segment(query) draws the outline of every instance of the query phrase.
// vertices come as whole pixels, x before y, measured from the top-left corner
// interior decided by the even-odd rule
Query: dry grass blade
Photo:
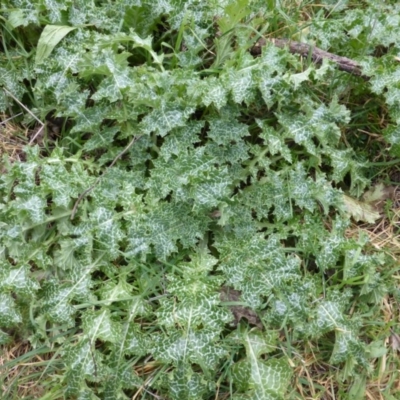
[[[28,129],[23,129],[18,125],[13,122],[13,119],[20,115],[20,113],[12,117],[8,117],[5,115],[0,115],[1,122],[0,123],[0,159],[6,154],[11,162],[15,161],[19,161],[23,160],[23,155],[24,153],[23,148],[28,142]]]
[[[44,123],[30,110],[14,96],[11,92],[4,88],[3,89],[6,93],[8,95],[13,98],[15,102],[16,102],[26,111],[43,127],[44,127]]]
[[[38,355],[34,356],[28,361],[18,363],[12,366],[7,366],[15,360],[28,353],[32,350],[31,346],[26,342],[19,342],[8,348],[3,348],[2,354],[0,357],[0,373],[2,385],[1,390],[5,398],[39,398],[45,394],[45,390],[37,378],[42,370],[45,368],[46,363]]]

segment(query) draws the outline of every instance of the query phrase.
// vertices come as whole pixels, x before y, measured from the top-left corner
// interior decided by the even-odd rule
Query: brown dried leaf
[[[343,199],[348,213],[350,217],[353,217],[355,221],[361,221],[369,223],[373,223],[380,218],[380,213],[376,210],[375,210],[373,206],[365,202],[363,202],[346,195],[343,195]]]
[[[391,346],[394,351],[399,350],[400,350],[400,336],[396,334],[393,330],[391,330],[391,334],[390,339]]]
[[[363,201],[369,204],[378,212],[383,212],[386,200],[390,199],[393,200],[395,195],[396,187],[394,186],[387,186],[385,187],[383,183],[379,183],[374,186],[364,193],[363,197]]]
[[[261,329],[263,328],[262,322],[256,313],[252,310],[250,308],[239,305],[235,305],[231,306],[228,306],[234,316],[236,326],[240,321],[243,318],[247,319],[250,325],[254,325]],[[228,302],[239,302],[241,299],[241,292],[237,290],[224,286],[221,289],[221,296],[220,294],[221,301]]]

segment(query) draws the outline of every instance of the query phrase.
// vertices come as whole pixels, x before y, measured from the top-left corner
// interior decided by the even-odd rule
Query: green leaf
[[[246,349],[249,353],[250,352],[256,359],[265,354],[274,352],[278,343],[278,335],[276,331],[264,332],[256,329],[250,331],[245,334],[245,339],[247,342],[245,343]]]
[[[118,354],[120,354],[121,359],[124,354],[139,356],[144,356],[153,349],[153,343],[152,339],[145,335],[141,328],[140,324],[130,324],[125,336],[125,340],[119,348]]]
[[[287,285],[292,282],[299,280],[299,261],[294,257],[286,256],[279,244],[279,237],[271,235],[267,240],[260,234],[235,240],[227,237],[215,244],[223,259],[219,268],[226,274],[229,284],[242,291],[242,296],[249,306],[254,309],[258,308],[262,303],[261,296],[270,296],[274,290]],[[235,247],[235,252],[230,251]]]
[[[254,87],[255,89],[255,82],[252,76],[251,70],[238,71],[232,70],[228,70],[227,76],[225,78],[227,82],[226,85],[231,90],[232,96],[234,101],[239,104],[243,102],[250,104],[254,98],[255,94]]]
[[[208,134],[211,139],[216,143],[220,145],[233,142],[241,142],[242,138],[249,135],[248,127],[244,124],[240,123],[234,119],[226,120],[218,118],[214,118],[210,120],[210,129]]]
[[[235,386],[240,392],[244,392],[248,390],[250,385],[251,373],[251,367],[249,362],[245,359],[238,362],[234,363],[231,369],[231,377],[232,381]]]
[[[388,350],[387,348],[384,340],[376,340],[374,341],[368,345],[367,350],[367,351],[369,358],[378,358],[382,357],[387,354]]]
[[[272,127],[265,121],[258,119],[256,121],[258,126],[263,130],[260,136],[264,141],[265,145],[267,146],[268,152],[272,155],[280,154],[290,163],[292,163],[292,155],[288,147],[285,142],[285,136],[280,134]]]
[[[205,123],[204,121],[189,121],[184,127],[173,129],[170,133],[166,138],[160,150],[160,154],[166,162],[173,156],[173,155],[183,157],[188,154],[192,154],[192,157],[194,157],[191,151],[191,147],[196,143],[200,142],[199,136],[203,127],[204,127]]]
[[[165,384],[168,388],[169,394],[168,398],[172,400],[179,400],[183,399],[192,400],[198,400],[204,398],[203,396],[209,391],[208,386],[203,378],[202,374],[193,371],[190,365],[182,363],[180,363],[178,367],[168,374],[164,379]]]
[[[32,296],[39,287],[38,283],[31,279],[29,273],[30,271],[27,265],[23,265],[18,268],[12,268],[4,266],[0,269],[0,291],[9,291],[19,295]]]
[[[218,110],[222,107],[225,106],[228,100],[227,95],[227,90],[222,83],[221,80],[214,77],[210,77],[198,81],[194,84],[188,87],[188,94],[199,99],[197,100],[200,101],[207,107],[213,104]]]
[[[293,83],[295,91],[300,86],[302,82],[307,81],[309,80],[309,76],[312,71],[314,71],[314,68],[310,66],[304,71],[300,73],[290,75],[289,78],[290,83]]]
[[[365,397],[365,387],[371,383],[373,362],[385,356],[386,321],[381,308],[384,297],[396,300],[400,295],[393,279],[396,266],[389,254],[370,245],[366,234],[351,236],[343,194],[374,206],[395,195],[379,187],[362,197],[371,177],[395,164],[382,165],[374,159],[386,147],[400,154],[400,95],[398,59],[400,44],[400,6],[394,2],[367,1],[357,8],[347,1],[325,0],[319,10],[309,6],[304,13],[284,2],[236,0],[213,1],[143,0],[97,1],[76,0],[2,0],[0,74],[1,150],[6,152],[0,176],[0,344],[27,339],[33,350],[9,362],[7,368],[17,370],[37,354],[44,358],[41,380],[50,397],[86,400],[160,397],[173,400],[219,398],[277,400],[321,395],[316,376],[291,384],[293,360],[309,359],[304,348],[312,347],[315,364],[324,364],[333,387],[355,399]],[[276,41],[268,40],[283,27],[282,35],[361,63],[368,80],[339,70],[334,62],[292,53]],[[25,378],[17,374],[2,383],[9,397],[17,399]],[[46,124],[46,135],[33,138],[38,144],[21,149],[20,144],[32,139],[37,129],[35,117]],[[383,135],[367,142],[357,130]],[[389,397],[394,388],[388,385],[383,393]]]
[[[224,11],[224,16],[218,20],[218,25],[220,28],[222,33],[227,33],[231,29],[235,27],[238,23],[250,13],[249,0],[236,0],[229,3],[225,6]]]
[[[1,330],[0,331],[0,345],[3,346],[8,344],[12,341],[12,337],[6,333]]]
[[[153,353],[156,358],[177,365],[181,362],[189,362],[199,364],[205,371],[214,368],[219,360],[226,353],[219,343],[219,336],[225,324],[233,318],[228,311],[219,306],[220,300],[220,295],[216,290],[221,282],[217,279],[212,280],[207,275],[218,260],[200,249],[192,258],[191,263],[182,265],[184,272],[182,278],[170,274],[168,288],[172,296],[161,301],[161,306],[157,312],[159,323],[169,329],[166,334],[160,336],[159,340],[155,341]],[[177,332],[173,329],[177,324],[180,328]]]
[[[0,326],[5,327],[12,327],[17,324],[22,322],[22,317],[16,306],[14,299],[9,295],[5,293],[0,293]]]
[[[9,13],[7,21],[14,29],[22,25],[22,26],[26,27],[30,24],[37,24],[39,21],[39,14],[38,10],[33,7],[28,3],[28,7],[24,8],[20,8],[14,9]]]
[[[16,28],[22,25],[23,25],[27,24],[22,11],[21,9],[17,9],[17,10],[10,12],[8,17],[7,21],[10,25],[12,28]]]
[[[246,349],[247,360],[250,366],[250,377],[249,386],[251,395],[250,399],[283,399],[291,379],[292,371],[287,362],[283,359],[270,359],[263,361],[259,358],[261,354],[269,351],[267,343],[260,334],[245,331],[240,334],[240,336]]]
[[[366,393],[366,376],[357,374],[354,378],[354,382],[350,389],[348,394],[349,398],[349,400],[360,400],[365,399]]]
[[[101,380],[103,374],[102,359],[99,352],[95,349],[88,340],[83,339],[74,344],[72,344],[65,346],[63,354],[65,358],[67,367],[66,373],[64,376],[66,387],[66,396],[75,396],[89,389],[86,386],[85,380],[97,382]]]
[[[196,332],[195,330],[190,331],[174,332],[169,335],[158,336],[151,352],[156,359],[170,364],[177,365],[181,362],[198,364],[206,371],[211,370],[216,367],[217,363],[225,354],[223,347],[218,342],[218,335],[213,331],[204,329]]]
[[[19,199],[16,201],[15,208],[24,212],[24,214],[28,216],[31,221],[36,224],[45,222],[46,216],[45,211],[46,205],[46,201],[42,198],[37,195],[33,195],[27,199]]]
[[[90,221],[92,224],[93,229],[92,231],[97,241],[98,248],[106,252],[108,257],[112,260],[118,257],[119,253],[119,243],[125,236],[121,228],[119,221],[116,221],[112,211],[104,207],[98,207],[90,214]]]
[[[147,114],[141,123],[141,128],[145,134],[149,134],[152,132],[156,132],[162,136],[164,136],[173,129],[179,127],[183,127],[189,117],[194,111],[194,109],[190,107],[183,107],[179,105],[162,101],[159,107],[154,109],[151,113]]]
[[[41,34],[38,44],[36,53],[35,64],[38,65],[42,63],[50,55],[53,50],[62,39],[70,32],[78,28],[76,27],[57,25],[46,25]]]
[[[202,215],[195,215],[189,211],[190,207],[185,204],[171,204],[163,202],[154,209],[151,209],[148,215],[132,216],[129,220],[129,229],[128,240],[129,244],[127,250],[128,254],[134,255],[139,254],[147,254],[150,250],[150,246],[153,246],[156,255],[162,259],[164,259],[172,253],[177,251],[178,240],[184,248],[188,248],[194,245],[198,239],[202,237],[208,222],[206,218]],[[181,219],[184,214],[186,219]]]
[[[343,326],[342,330],[336,330],[335,335],[335,345],[329,362],[336,364],[353,359],[355,359],[357,363],[365,368],[369,368],[365,350],[365,345],[358,337],[357,333],[352,329],[352,325],[350,323]]]
[[[286,361],[284,360],[271,359],[265,362],[258,360],[251,360],[251,379],[253,390],[253,399],[283,399],[288,389],[292,374],[292,371]]]
[[[73,316],[76,311],[71,305],[70,302],[74,291],[74,287],[68,284],[60,285],[55,280],[50,280],[44,285],[43,296],[43,307],[42,311],[46,314],[51,321],[62,324],[73,326],[74,322]]]
[[[96,312],[86,311],[82,316],[83,328],[85,335],[89,338],[92,343],[97,339],[104,341],[108,341],[112,343],[118,343],[120,340],[121,332],[121,328],[119,323],[111,317],[110,311],[106,309]]]

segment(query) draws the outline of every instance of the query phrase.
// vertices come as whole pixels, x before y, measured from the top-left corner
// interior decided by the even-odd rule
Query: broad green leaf
[[[220,28],[222,33],[226,33],[235,26],[244,18],[250,13],[250,8],[248,7],[249,3],[249,0],[236,0],[229,3],[225,6],[224,11],[224,16],[218,20],[218,25]]]
[[[315,145],[312,140],[314,134],[312,125],[310,125],[309,120],[306,116],[300,115],[280,115],[279,121],[286,129],[289,136],[293,138],[296,143],[303,145],[310,154],[315,155],[316,151]]]
[[[9,291],[15,294],[27,296],[32,296],[39,287],[37,282],[30,278],[29,269],[27,265],[22,265],[17,268],[13,268],[2,266],[0,270],[0,291]]]
[[[42,312],[46,314],[51,321],[62,324],[66,324],[70,326],[74,324],[73,316],[76,311],[70,304],[74,291],[74,287],[69,284],[60,285],[56,280],[50,280],[44,285],[43,292],[43,299],[42,297],[43,305]]]
[[[350,323],[342,327],[344,328],[335,331],[335,345],[329,362],[335,363],[335,364],[354,359],[357,363],[365,368],[368,368],[368,361],[366,355],[365,349],[365,345],[359,338],[356,332],[352,328]]]
[[[382,357],[387,354],[388,350],[384,340],[376,340],[374,341],[368,345],[367,349],[367,353],[370,359],[371,358],[378,358]]]
[[[271,359],[265,362],[252,360],[251,365],[251,385],[253,388],[253,399],[284,399],[290,383],[292,372],[287,362],[281,359],[279,360],[275,359]]]
[[[157,312],[159,323],[167,328],[166,333],[161,335],[155,341],[152,353],[158,359],[178,365],[182,363],[194,363],[200,365],[204,371],[214,368],[226,352],[219,342],[219,336],[225,324],[233,319],[230,312],[220,306],[220,295],[217,290],[222,281],[209,279],[207,274],[218,261],[206,252],[199,250],[193,258],[191,263],[182,265],[184,272],[182,278],[170,274],[168,288],[172,296],[161,301],[161,306]],[[173,327],[177,325],[181,328],[174,332]]]
[[[251,399],[278,399],[283,398],[286,392],[292,375],[292,371],[287,362],[283,359],[269,359],[265,362],[259,358],[262,353],[268,351],[268,347],[265,347],[266,343],[262,340],[262,336],[257,334],[255,335],[250,332],[243,332],[242,337],[243,343],[246,349],[247,360],[250,366],[250,382],[249,386],[251,390]]]
[[[168,389],[169,395],[169,399],[174,400],[186,399],[189,400],[196,400],[204,398],[203,396],[207,393],[209,389],[207,383],[203,378],[201,374],[193,371],[192,367],[188,364],[180,363],[177,368],[165,376],[163,382]]]
[[[17,9],[9,13],[9,15],[7,21],[10,25],[12,28],[16,28],[22,25],[26,25],[28,23],[27,22],[24,15],[22,10],[21,9]]]
[[[182,301],[175,305],[172,301],[170,301],[162,305],[157,314],[158,314],[160,323],[167,326],[171,326],[175,323],[179,323],[183,327],[187,327],[189,330],[197,328],[200,326],[204,327],[209,326],[215,328],[220,327],[224,323],[230,321],[231,317],[227,311],[217,307],[219,300],[219,294],[215,293],[214,295],[202,293],[192,293],[192,297],[190,298],[188,293]],[[191,286],[192,292],[195,291],[205,290],[205,284],[191,282]],[[175,306],[175,313],[173,311]]]
[[[256,120],[257,124],[262,130],[262,132],[260,136],[264,141],[267,148],[266,150],[272,155],[281,154],[290,164],[292,161],[292,155],[288,147],[285,143],[285,136],[279,133],[269,125],[266,121],[260,120]]]
[[[67,208],[70,204],[72,198],[77,198],[84,188],[83,179],[87,182],[91,180],[81,164],[75,163],[69,168],[65,165],[62,158],[56,155],[50,159],[48,164],[43,165],[40,175],[44,189],[52,194],[52,199],[56,206],[64,207]]]
[[[75,344],[70,344],[64,348],[64,356],[67,363],[67,370],[64,376],[66,387],[66,396],[75,396],[82,393],[83,391],[87,391],[86,380],[94,382],[99,382],[104,375],[102,363],[102,358],[99,352],[94,347],[88,339],[82,339]]]
[[[58,25],[46,25],[41,34],[38,44],[36,53],[35,64],[38,65],[42,63],[45,59],[49,57],[53,50],[57,45],[67,34],[73,30],[77,29],[77,27],[66,26]]]
[[[238,142],[242,140],[242,138],[249,135],[248,127],[246,125],[242,124],[235,120],[231,120],[217,119],[215,118],[210,121],[210,126],[209,137],[215,142],[220,145],[227,143],[234,142]]]
[[[27,199],[23,199],[21,198],[17,200],[15,208],[24,212],[24,214],[28,216],[30,220],[34,223],[44,223],[46,215],[45,213],[46,203],[45,199],[40,197],[37,195],[33,195]]]
[[[228,99],[227,96],[227,90],[219,79],[213,77],[207,78],[197,82],[189,87],[188,88],[188,94],[199,99],[204,105],[208,107],[212,104],[218,109],[226,105]]]
[[[8,328],[15,326],[17,324],[22,322],[22,317],[16,306],[14,299],[9,295],[5,293],[0,293],[0,326]]]
[[[166,137],[164,142],[159,152],[166,162],[174,155],[176,156],[185,157],[185,155],[190,154],[191,148],[194,144],[200,142],[199,136],[203,127],[204,127],[205,123],[204,121],[190,121],[183,127],[172,130],[170,134]]]
[[[364,375],[356,375],[354,378],[353,384],[350,389],[348,394],[349,398],[349,400],[360,400],[365,399],[366,393],[366,376]]]
[[[152,245],[158,257],[164,259],[172,253],[177,251],[178,240],[184,248],[188,248],[196,243],[198,239],[202,237],[208,222],[206,218],[202,215],[195,215],[189,211],[190,207],[185,204],[174,204],[162,203],[156,208],[151,210],[148,215],[141,215],[140,217],[132,216],[129,220],[129,229],[128,240],[129,244],[127,250],[128,254],[134,255],[139,254],[145,254],[149,252]],[[181,219],[184,214],[186,219]]]
[[[93,312],[89,311],[83,314],[82,319],[82,324],[85,336],[89,338],[92,343],[96,340],[99,339],[103,341],[108,341],[112,343],[117,343],[120,341],[121,331],[121,327],[117,320],[114,320],[110,314],[110,310],[104,309],[99,312]]]
[[[111,359],[108,360],[108,365],[107,365],[109,372],[105,383],[104,398],[106,400],[112,400],[116,398],[124,398],[125,396],[123,389],[132,389],[141,387],[144,383],[142,379],[135,373],[130,363],[120,359],[115,356],[119,353],[112,353]],[[121,366],[120,361],[123,361]]]
[[[144,133],[149,134],[152,132],[158,132],[162,137],[164,136],[173,129],[179,127],[183,127],[189,117],[194,111],[194,109],[190,107],[183,107],[174,103],[167,104],[163,101],[158,108],[156,108],[144,118],[141,124],[141,127]]]
[[[11,25],[11,27],[15,29],[21,25],[25,27],[31,24],[37,24],[39,21],[39,10],[35,9],[28,1],[27,8],[20,7],[22,8],[16,8],[12,9],[8,16],[7,22]]]
[[[225,79],[227,81],[226,85],[230,90],[232,94],[233,99],[236,103],[240,103],[244,102],[249,105],[254,98],[255,94],[255,82],[252,76],[251,70],[239,71],[229,70]]]
[[[198,364],[202,367],[204,371],[215,368],[219,360],[226,354],[223,348],[218,342],[218,336],[215,331],[205,329],[196,332],[196,330],[190,331],[175,332],[170,335],[162,335],[158,336],[151,352],[156,359],[176,365],[181,362]]]
[[[278,343],[278,337],[276,331],[267,332],[263,332],[259,330],[255,329],[248,332],[245,335],[246,344],[245,342],[246,350],[256,357],[257,358],[265,354],[274,352]],[[250,357],[250,353],[248,354]]]
[[[101,298],[106,301],[105,305],[109,305],[116,301],[125,301],[133,298],[132,293],[133,287],[127,283],[125,279],[120,279],[118,283],[116,284],[112,281],[105,283],[101,291]]]
[[[290,75],[288,79],[289,79],[290,83],[293,83],[295,91],[300,86],[302,82],[309,80],[309,76],[312,71],[314,71],[314,68],[312,67],[308,67],[306,70],[300,73]]]
[[[91,213],[90,220],[92,227],[92,232],[94,235],[99,249],[102,249],[107,252],[107,256],[112,260],[119,256],[119,242],[125,237],[124,233],[121,229],[119,221],[116,221],[112,212],[108,209],[104,207],[98,207]]]
[[[124,334],[124,340],[118,350],[119,357],[122,359],[125,354],[139,356],[144,356],[153,349],[152,338],[144,334],[141,330],[141,326],[138,324],[130,324],[127,330]]]
[[[239,391],[244,392],[248,390],[250,385],[251,379],[250,381],[251,375],[251,367],[249,362],[245,359],[241,360],[242,361],[237,362],[232,366],[231,371],[231,376],[232,382]]]

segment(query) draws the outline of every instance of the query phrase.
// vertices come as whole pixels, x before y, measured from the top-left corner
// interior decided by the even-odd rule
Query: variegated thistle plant
[[[358,126],[379,132],[380,143],[395,156],[399,153],[400,87],[398,59],[400,48],[400,6],[394,2],[358,1],[142,0],[104,1],[70,0],[3,0],[1,6],[0,111],[9,117],[22,112],[19,125],[32,127],[38,122],[61,121],[60,132],[25,147],[22,162],[5,159],[0,179],[0,341],[6,354],[16,343],[25,343],[27,352],[1,366],[3,398],[70,399],[273,399],[328,398],[331,388],[338,398],[364,399],[367,379],[375,380],[379,359],[387,354],[383,341],[397,325],[383,316],[381,301],[400,295],[391,277],[394,271],[385,254],[369,250],[367,236],[346,236],[351,214],[345,205],[344,194],[357,199],[370,184],[372,156],[359,134]],[[342,71],[334,59],[314,57],[318,49],[355,61],[363,76]],[[309,45],[309,54],[297,54],[288,46],[276,46],[277,37]],[[387,114],[385,126],[367,125],[378,111]],[[23,383],[35,382],[27,392]],[[11,372],[23,367],[27,374]],[[353,398],[343,395],[351,387]],[[36,369],[26,370],[27,361]]]

